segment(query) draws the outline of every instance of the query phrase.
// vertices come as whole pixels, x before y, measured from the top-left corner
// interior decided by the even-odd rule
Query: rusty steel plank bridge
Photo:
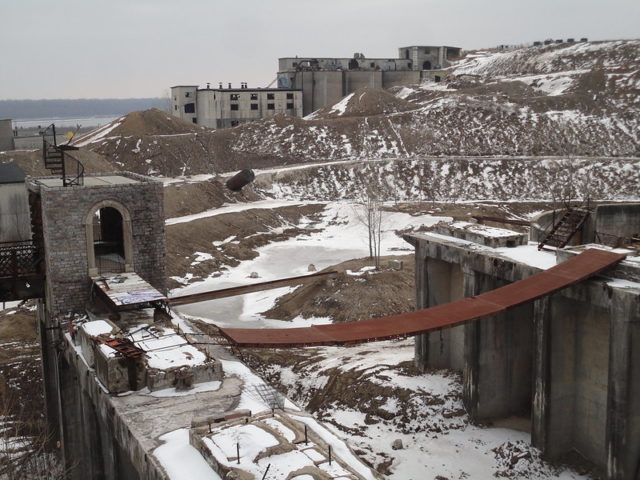
[[[232,345],[240,347],[269,348],[301,346],[322,346],[355,344],[411,336],[436,330],[452,327],[502,312],[522,304],[533,301],[591,277],[613,266],[625,258],[625,255],[597,249],[590,249],[556,266],[525,279],[480,295],[422,310],[393,316],[370,319],[354,322],[297,328],[277,329],[258,329],[220,328],[221,333]]]

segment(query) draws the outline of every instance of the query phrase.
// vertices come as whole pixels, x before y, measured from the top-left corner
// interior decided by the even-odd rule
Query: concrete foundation
[[[204,414],[219,415],[236,408],[241,390],[241,380],[235,377],[226,378],[219,389],[194,395],[159,397],[144,393],[136,393],[124,396],[115,396],[108,392],[98,376],[97,370],[90,366],[81,349],[63,329],[46,329],[47,314],[41,302],[39,308],[39,322],[43,341],[42,360],[46,381],[45,385],[49,420],[54,427],[52,434],[53,443],[60,442],[70,480],[100,479],[109,480],[169,480],[161,464],[153,455],[153,450],[164,443],[158,438],[164,434],[189,425],[195,416]],[[99,365],[97,354],[94,361]]]
[[[514,416],[530,416],[532,441],[549,458],[558,458],[574,450],[605,472],[608,479],[634,480],[640,460],[640,377],[634,374],[633,365],[640,365],[640,284],[632,280],[640,273],[637,261],[628,261],[605,273],[607,277],[597,277],[572,286],[550,296],[510,310],[505,313],[439,332],[417,336],[415,362],[419,368],[451,368],[463,371],[465,406],[474,421],[483,422]],[[416,282],[417,308],[424,308],[479,294],[525,278],[541,270],[535,263],[527,264],[515,261],[493,248],[440,235],[416,234],[405,238],[416,247]]]

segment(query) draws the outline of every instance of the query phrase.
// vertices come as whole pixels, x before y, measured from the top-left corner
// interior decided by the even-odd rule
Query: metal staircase
[[[558,220],[553,225],[540,242],[538,246],[538,250],[542,250],[547,246],[551,246],[559,248],[566,246],[573,237],[580,229],[590,213],[589,208],[577,207],[571,207],[567,206]]]
[[[79,161],[70,156],[66,156],[65,152],[79,149],[78,148],[67,144],[61,145],[57,144],[55,125],[51,124],[45,130],[42,135],[43,139],[43,159],[45,167],[50,170],[52,174],[61,176],[63,180],[63,186],[79,186],[84,184],[84,167]]]

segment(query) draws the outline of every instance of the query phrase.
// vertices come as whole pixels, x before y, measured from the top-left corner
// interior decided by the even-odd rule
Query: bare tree
[[[356,215],[359,221],[367,228],[368,236],[369,256],[374,262],[376,269],[380,269],[381,236],[383,219],[382,210],[382,203],[375,189],[370,184],[363,189],[363,197],[359,202],[363,210],[356,210]]]
[[[20,407],[13,396],[4,392],[0,406],[0,480],[60,480],[67,478],[64,469],[55,453],[48,451],[49,435],[46,420],[36,413]]]

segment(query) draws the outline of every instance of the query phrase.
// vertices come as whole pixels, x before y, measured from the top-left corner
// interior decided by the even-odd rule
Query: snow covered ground
[[[262,282],[281,278],[308,274],[308,268],[311,263],[319,270],[350,259],[368,256],[369,252],[366,227],[359,219],[362,214],[360,206],[350,202],[332,202],[327,204],[322,221],[312,227],[323,231],[300,236],[285,241],[273,243],[258,249],[259,255],[256,259],[244,262],[220,276],[173,291],[173,295],[185,295],[257,282]],[[178,307],[179,312],[225,327],[262,328],[277,328],[293,326],[307,326],[313,323],[328,323],[327,319],[304,320],[300,318],[290,322],[266,319],[259,313],[271,308],[277,298],[291,291],[291,286],[277,289]],[[412,252],[412,247],[395,234],[396,230],[433,224],[450,218],[427,215],[414,216],[397,212],[383,212],[382,255],[394,254],[399,251]],[[256,272],[259,278],[250,278],[251,272]],[[308,220],[303,218],[302,228],[307,225]],[[249,207],[254,204],[245,204]]]
[[[279,376],[291,396],[304,397],[312,391],[323,389],[332,369],[337,369],[353,378],[355,373],[362,375],[356,382],[369,381],[372,396],[376,395],[375,385],[379,385],[388,396],[378,399],[379,408],[387,413],[376,414],[369,399],[363,397],[357,402],[337,401],[317,412],[324,423],[336,434],[346,436],[347,443],[360,452],[366,460],[376,465],[391,461],[387,478],[395,480],[418,480],[436,478],[458,479],[463,478],[480,479],[498,477],[514,478],[583,479],[588,478],[566,469],[552,466],[541,459],[539,451],[530,445],[530,434],[507,428],[483,428],[471,425],[462,405],[461,396],[462,387],[459,376],[445,371],[410,376],[402,365],[413,360],[413,339],[389,341],[350,347],[325,347],[314,350],[302,369],[271,367],[269,374]],[[394,450],[391,444],[398,439],[402,441],[403,449]]]
[[[284,367],[273,364],[263,373],[278,380],[287,390],[290,398],[302,405],[325,388],[335,369],[368,385],[370,394],[351,401],[338,401],[316,412],[320,421],[369,462],[384,471],[387,478],[395,480],[421,480],[427,478],[489,478],[493,477],[571,479],[587,478],[567,469],[552,466],[541,459],[539,451],[531,446],[529,433],[506,428],[483,428],[471,425],[461,402],[461,380],[458,375],[446,371],[424,374],[408,373],[407,366],[413,359],[413,339],[349,347],[329,347],[314,349],[301,368]],[[311,262],[319,269],[353,258],[366,256],[368,252],[365,227],[358,219],[358,213],[351,202],[328,202],[320,227],[322,231],[271,244],[259,249],[259,256],[225,272],[222,276],[180,289],[173,294],[184,294],[308,273],[306,268]],[[256,328],[306,326],[312,323],[327,323],[329,319],[296,319],[292,322],[267,319],[261,313],[272,307],[278,297],[292,290],[289,287],[180,307],[181,312],[221,326]],[[411,248],[393,230],[436,223],[444,218],[391,213],[386,218],[382,245],[383,255]],[[531,247],[524,246],[507,253],[519,256],[520,260],[546,267],[555,264],[555,256],[545,252],[544,258],[531,258]],[[224,370],[240,376],[249,385],[260,383],[259,378],[240,363],[225,361]],[[261,409],[260,399],[246,387],[240,408]],[[403,449],[392,449],[393,440],[402,440]],[[250,272],[258,272],[259,279],[249,279]],[[377,415],[369,413],[374,404]]]

